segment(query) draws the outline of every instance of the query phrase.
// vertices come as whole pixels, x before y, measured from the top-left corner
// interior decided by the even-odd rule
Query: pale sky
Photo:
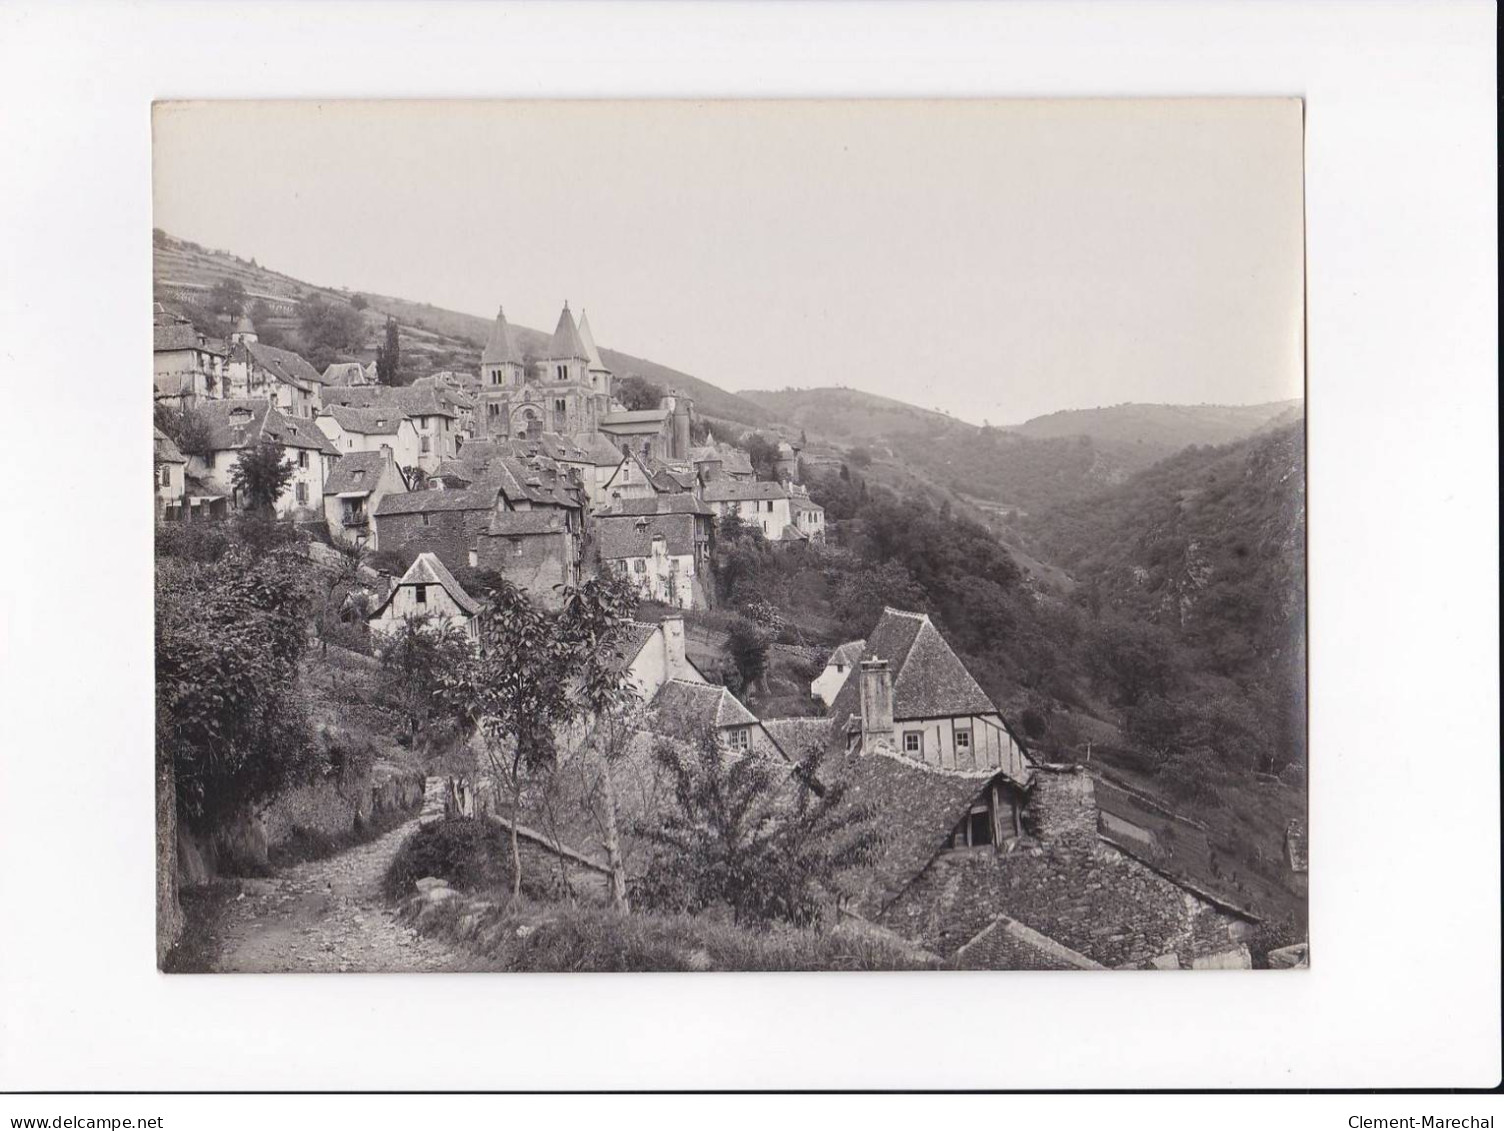
[[[1126,402],[1255,404],[1302,393],[1302,110],[1295,100],[1189,101],[176,103],[159,106],[154,123],[156,227],[316,284],[372,291],[489,317],[503,304],[511,322],[551,331],[563,301],[587,310],[597,343],[681,369],[728,390],[844,385],[999,425],[1050,412]]]

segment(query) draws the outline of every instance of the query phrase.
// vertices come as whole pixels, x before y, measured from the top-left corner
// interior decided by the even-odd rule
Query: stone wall
[[[1222,911],[1098,837],[1092,783],[1086,773],[1039,771],[1024,817],[1026,836],[1006,853],[987,848],[944,852],[882,913],[880,922],[948,957],[980,933],[1002,914],[1107,967],[1136,967],[1173,955],[1177,966],[1188,967],[1197,959],[1235,949],[1246,921]]]
[[[469,552],[477,543],[482,532],[488,528],[492,513],[490,509],[470,510],[428,512],[429,525],[423,525],[423,514],[382,515],[375,519],[379,544],[383,551],[399,552],[405,561],[411,561],[419,552],[432,551],[452,570],[469,567]]]

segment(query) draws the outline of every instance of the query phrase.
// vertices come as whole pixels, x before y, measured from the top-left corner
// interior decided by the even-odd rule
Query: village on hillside
[[[926,611],[878,602],[869,621],[805,636],[765,602],[732,602],[739,555],[839,553],[839,532],[806,483],[805,438],[789,428],[745,429],[701,417],[691,395],[610,370],[584,314],[563,303],[545,350],[525,350],[499,309],[474,371],[438,370],[400,384],[393,368],[401,337],[394,321],[375,361],[331,360],[321,372],[297,352],[262,342],[247,299],[214,337],[162,301],[154,307],[154,488],[160,599],[176,562],[210,562],[227,589],[250,576],[257,584],[231,597],[207,587],[158,633],[159,733],[169,732],[158,765],[162,951],[167,969],[549,969],[549,958],[518,954],[568,907],[624,916],[694,916],[698,930],[795,929],[805,941],[777,958],[699,939],[599,960],[605,968],[787,968],[1204,969],[1305,965],[1305,940],[1274,935],[1244,889],[1222,882],[1205,826],[1086,764],[1051,761],[987,693]],[[279,646],[285,687],[246,694],[233,720],[204,722],[206,683],[223,693],[256,661],[224,638],[256,635],[245,610],[298,573],[301,614]],[[321,857],[367,869],[322,918],[296,920]],[[314,700],[307,733],[290,738],[266,719],[292,700]],[[1286,832],[1289,884],[1304,885],[1303,830]],[[238,885],[234,903],[215,906],[227,880]]]

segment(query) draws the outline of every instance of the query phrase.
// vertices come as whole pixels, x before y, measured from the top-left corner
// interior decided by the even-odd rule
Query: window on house
[[[633,561],[633,568],[634,572],[640,574],[645,573],[646,569],[646,565],[645,560],[640,558]]]
[[[515,556],[522,556],[523,552],[523,544],[521,539],[517,538],[513,538],[511,541],[511,545]]]
[[[923,750],[923,736],[921,731],[906,731],[903,736],[904,752],[908,754],[921,755]]]
[[[307,485],[305,482],[297,482],[295,490],[295,494],[298,504],[302,505],[306,505],[308,496]]]
[[[729,729],[727,735],[729,744],[734,750],[747,751],[750,745],[750,728],[743,727]]]
[[[969,751],[971,747],[971,734],[970,730],[956,730],[954,738],[955,746],[958,752],[964,750]]]
[[[415,586],[415,599],[417,604],[424,605],[427,603],[427,586],[423,584],[419,584]]]
[[[425,527],[431,526],[431,520],[432,516],[427,513],[421,514],[422,525]]]
[[[431,438],[425,435],[421,437],[421,452],[425,454],[430,453],[431,449]]]
[[[298,454],[298,467],[305,469],[308,467],[308,454],[306,450],[301,450]]]

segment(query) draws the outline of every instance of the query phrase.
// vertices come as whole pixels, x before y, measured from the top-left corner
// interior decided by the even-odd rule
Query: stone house
[[[759,530],[768,541],[780,541],[786,537],[786,530],[791,527],[790,495],[784,484],[723,478],[705,485],[702,490],[702,499],[722,516],[737,515],[744,524]]]
[[[839,645],[831,654],[822,672],[811,684],[811,696],[818,699],[828,707],[833,703],[836,695],[859,664],[866,645],[866,640],[858,640]]]
[[[800,538],[811,542],[824,543],[826,535],[826,524],[824,508],[810,499],[807,490],[794,484],[789,484],[789,501],[792,532]],[[790,531],[785,529],[785,540],[791,540]]]
[[[660,491],[654,482],[652,473],[642,459],[634,454],[629,453],[620,457],[618,464],[604,484],[600,493],[603,505],[608,506],[624,501],[656,498]]]
[[[400,469],[419,466],[420,439],[416,424],[394,405],[359,408],[342,405],[332,405],[324,408],[314,421],[341,454],[356,452],[386,452]]]
[[[560,607],[564,588],[578,585],[580,572],[580,538],[570,521],[569,512],[561,508],[541,508],[533,510],[506,511],[493,514],[489,526],[479,533],[471,561],[471,565],[498,573],[546,607]]]
[[[354,544],[363,543],[372,551],[380,550],[379,534],[374,524],[374,514],[383,499],[389,495],[406,493],[406,485],[389,451],[353,451],[340,456],[325,482],[323,496],[324,512],[332,537]]]
[[[224,382],[225,346],[198,333],[188,320],[159,310],[154,314],[153,337],[154,396],[156,401],[180,409],[189,408],[205,400],[225,396]]]
[[[324,485],[340,455],[313,421],[286,416],[265,397],[208,401],[198,409],[207,426],[209,437],[207,454],[191,456],[187,465],[190,505],[195,496],[212,505],[213,499],[231,499],[237,507],[245,505],[234,490],[233,472],[242,452],[263,442],[276,443],[293,467],[293,477],[274,506],[278,518],[315,519],[323,517]]]
[[[411,617],[426,617],[430,623],[447,625],[460,629],[473,640],[479,639],[479,626],[476,618],[484,606],[465,591],[440,559],[432,553],[420,553],[368,619],[373,633],[386,634]]]
[[[431,489],[386,495],[374,509],[375,534],[383,549],[408,555],[429,551],[454,568],[467,566],[481,536],[489,527],[493,516],[505,508],[500,497],[500,487],[493,482],[459,489]]]
[[[948,770],[1000,769],[1018,784],[1026,784],[1029,772],[1023,744],[926,615],[887,608],[861,650],[858,668],[836,693],[828,712],[851,746],[881,740],[912,760]],[[854,646],[845,646],[847,659],[854,651]]]
[[[227,395],[238,398],[268,397],[284,415],[312,420],[322,406],[323,378],[306,360],[294,352],[265,345],[255,340],[254,333],[237,332],[225,365]]]
[[[689,745],[707,730],[712,731],[727,750],[783,760],[782,751],[757,718],[723,686],[705,682],[701,679],[671,678],[665,681],[649,703],[646,730]]]
[[[154,428],[155,511],[158,521],[172,521],[183,517],[185,505],[187,460],[178,449],[174,441],[159,428]]]
[[[692,512],[648,515],[600,515],[593,520],[596,554],[602,566],[632,580],[642,598],[685,609],[704,609],[710,606],[702,568],[706,561],[706,545],[697,538],[697,523],[702,519]]]

